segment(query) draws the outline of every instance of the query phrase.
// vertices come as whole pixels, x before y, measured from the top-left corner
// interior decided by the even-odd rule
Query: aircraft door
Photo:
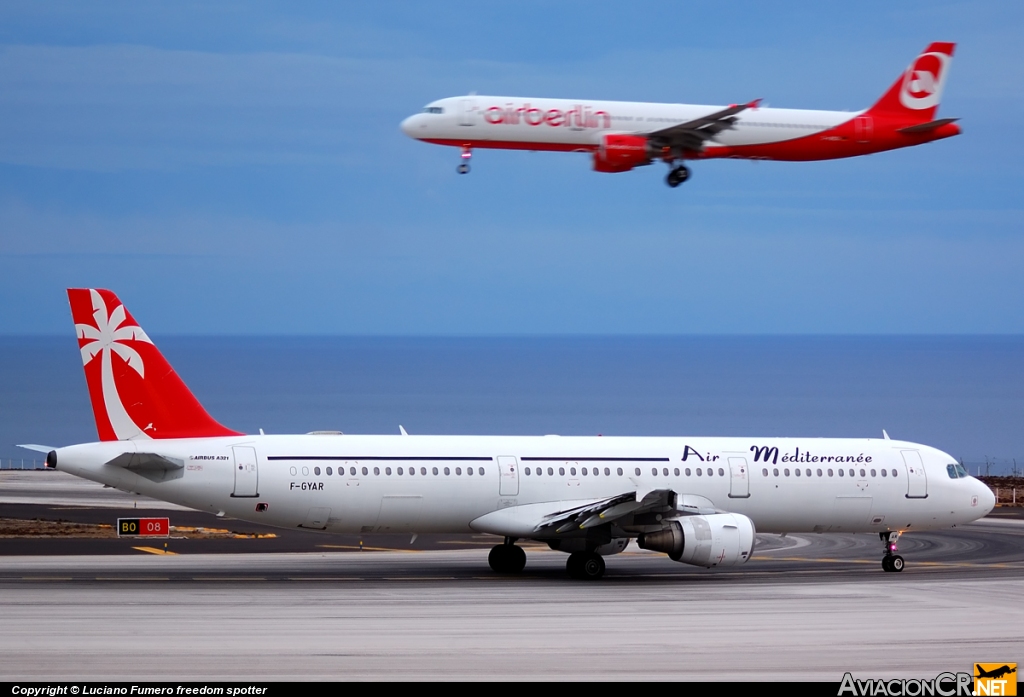
[[[870,116],[857,116],[854,121],[855,133],[856,139],[858,143],[870,143],[873,133],[873,118]]]
[[[729,457],[730,478],[730,498],[746,498],[750,496],[749,489],[749,467],[745,457]]]
[[[476,100],[471,98],[459,100],[459,124],[462,126],[474,126],[476,117]]]
[[[232,447],[234,464],[234,486],[233,497],[258,497],[258,463],[255,447]]]
[[[902,453],[908,480],[908,490],[906,496],[908,498],[927,498],[928,494],[927,489],[927,477],[923,462],[919,452],[914,450],[903,450]]]
[[[499,496],[517,496],[519,492],[519,465],[516,457],[510,456],[498,456],[498,468],[500,473]]]

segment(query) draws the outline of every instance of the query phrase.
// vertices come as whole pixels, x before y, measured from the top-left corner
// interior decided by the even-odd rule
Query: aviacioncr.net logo
[[[909,109],[920,110],[934,107],[939,103],[950,57],[944,53],[931,52],[920,55],[905,73],[902,88],[900,92],[900,100],[903,106]]]

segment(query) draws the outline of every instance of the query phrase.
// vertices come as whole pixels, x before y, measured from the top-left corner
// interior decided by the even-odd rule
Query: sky
[[[1024,334],[1024,143],[1017,123],[1024,108],[1024,6],[1017,2],[685,3],[516,2],[512,3],[24,2],[0,3],[0,335],[70,333],[65,287],[113,288],[150,334],[487,335],[599,334]],[[477,151],[470,176],[456,175],[457,150],[410,141],[397,126],[433,99],[469,93],[724,104],[763,98],[769,106],[850,110],[870,106],[927,44],[938,39],[959,44],[938,116],[962,118],[963,136],[869,157],[818,163],[697,162],[686,185],[669,190],[661,164],[615,175],[596,173],[583,154]]]

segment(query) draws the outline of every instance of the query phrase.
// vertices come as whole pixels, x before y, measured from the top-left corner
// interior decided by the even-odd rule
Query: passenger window
[[[790,471],[787,467],[785,470],[784,468],[784,474],[786,477],[790,476]]]
[[[617,467],[617,472],[618,476],[622,476],[623,474],[623,470],[620,466],[618,469]]]
[[[845,477],[843,468],[838,470],[838,475],[841,477]]]
[[[891,472],[892,477],[896,478],[898,475],[898,473],[896,469],[892,469]]]
[[[529,476],[531,473],[531,469],[530,467],[526,467],[524,471],[525,473],[525,475]]]
[[[297,471],[296,467],[292,466],[291,468],[290,466],[290,473],[292,476],[296,476],[297,475]]]
[[[719,476],[724,476],[724,469],[720,467],[719,469],[718,467],[718,472]]]
[[[808,477],[812,476],[811,475],[811,471],[809,468],[805,470],[805,475]]]
[[[774,468],[773,471],[773,476],[775,476],[775,477],[779,476],[779,472],[778,468]]]
[[[432,470],[432,474],[436,476],[437,474],[438,476],[439,471],[437,467],[433,467]]]
[[[823,473],[821,469],[817,469],[816,471],[816,475],[819,477],[822,477]]]
[[[420,470],[420,474],[424,476],[427,474],[427,471],[425,467],[421,467]],[[435,472],[436,474],[436,469]]]
[[[308,467],[304,466],[302,468],[302,472],[303,476],[307,476],[309,475],[309,471]]]
[[[866,473],[864,469],[860,469],[860,477],[863,478],[866,476]]]
[[[763,476],[766,477],[768,476],[768,469],[766,468],[764,468],[762,472],[763,472]]]
[[[652,468],[651,473],[652,471],[652,476],[657,476],[658,473],[657,468]]]
[[[366,467],[362,467],[362,473],[364,476],[368,475],[368,468]]]
[[[583,468],[582,469],[582,475],[585,476],[588,474],[588,471],[586,467],[585,467]]]
[[[457,476],[461,476],[462,475],[462,471],[460,467],[456,467],[455,469],[455,473]]]
[[[696,474],[697,476],[701,476],[703,473],[701,468],[696,468]]]
[[[558,470],[560,476],[565,476],[565,471],[564,467],[559,467]]]
[[[416,468],[414,467],[410,467],[408,470],[410,476],[414,476],[416,473]]]
[[[474,472],[472,467],[467,467],[466,471],[467,473],[467,475],[472,476]]]
[[[448,467],[444,467],[444,472],[445,476],[450,476],[451,472],[450,468]]]
[[[833,470],[831,468],[827,470],[827,475],[831,478],[834,474]]]
[[[392,471],[390,467],[386,467],[385,469],[385,473],[388,477],[389,476],[392,474]]]
[[[356,468],[351,466],[349,472],[351,476],[355,476],[356,474]]]
[[[375,476],[379,476],[380,475],[380,471],[379,467],[374,467],[374,474]]]
[[[663,476],[666,476],[666,478],[669,474],[668,468],[663,468]]]
[[[635,475],[639,477],[641,475],[641,471],[639,467],[638,467],[636,468],[635,469]]]
[[[606,467],[605,466],[604,471],[605,476],[610,476],[610,468]]]
[[[798,468],[794,470],[794,474],[799,477],[801,474],[801,470]]]
[[[887,471],[883,469],[881,471],[881,475],[882,477],[886,477],[887,475]]]
[[[332,467],[328,466],[327,468],[326,466],[326,474],[329,476],[333,474],[333,472]]]
[[[870,471],[871,477],[875,477],[876,475],[876,471],[875,469],[871,469]]]
[[[397,475],[399,475],[400,476],[404,474],[404,470],[402,467],[398,467],[397,470]]]
[[[553,476],[553,469],[552,467],[548,467],[547,470],[547,472],[549,476]]]
[[[314,467],[314,475],[319,476],[321,473],[320,467],[316,466],[318,467]]]
[[[572,476],[576,476],[577,472],[575,467],[571,467],[570,470],[571,477]]]
[[[478,468],[478,473],[481,477],[482,476],[485,474],[485,470],[483,467],[479,467],[481,468]]]
[[[854,477],[855,476],[855,472],[854,469],[850,469],[849,468],[848,473],[850,477]]]

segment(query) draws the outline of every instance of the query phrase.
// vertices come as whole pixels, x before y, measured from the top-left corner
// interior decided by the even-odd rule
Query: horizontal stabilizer
[[[959,120],[958,118],[944,118],[920,124],[898,129],[898,132],[910,134],[921,133],[932,131]]]
[[[48,453],[56,448],[50,446],[34,444],[20,444],[15,447],[18,447],[38,452]]]

